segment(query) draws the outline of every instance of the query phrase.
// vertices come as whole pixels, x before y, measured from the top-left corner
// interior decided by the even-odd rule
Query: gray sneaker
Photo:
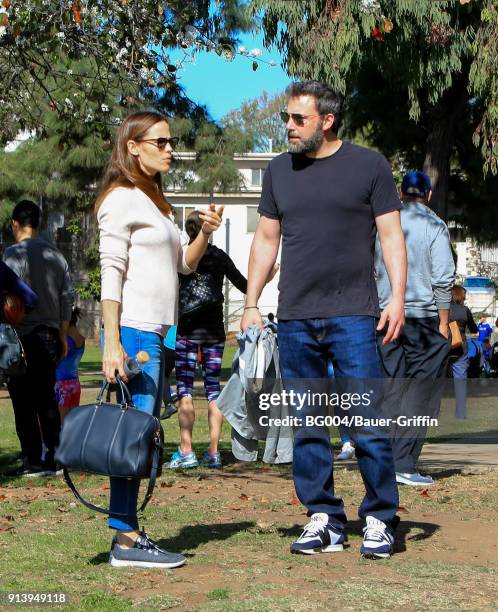
[[[40,465],[36,465],[27,463],[28,462],[23,462],[23,466],[16,472],[15,476],[28,477],[44,477],[48,475],[47,471],[44,466]]]
[[[180,554],[168,552],[162,549],[142,531],[132,548],[123,548],[113,540],[109,557],[109,563],[114,567],[131,567],[154,568],[175,568],[185,564],[186,558]]]
[[[429,486],[433,484],[433,479],[429,476],[423,476],[419,473],[404,473],[396,472],[396,482],[399,484],[403,484],[413,486]]]

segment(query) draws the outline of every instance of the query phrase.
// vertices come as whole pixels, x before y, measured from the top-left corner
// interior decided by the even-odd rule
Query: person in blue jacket
[[[478,336],[478,340],[482,345],[484,341],[489,339],[493,330],[491,326],[487,322],[485,315],[481,316],[478,325],[477,323]]]

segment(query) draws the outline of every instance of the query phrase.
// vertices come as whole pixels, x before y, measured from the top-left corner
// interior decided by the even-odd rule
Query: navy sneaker
[[[182,554],[168,552],[162,549],[142,531],[135,542],[134,546],[130,548],[125,548],[121,546],[113,539],[109,556],[109,563],[114,567],[166,568],[165,569],[180,567],[185,564],[186,559]]]
[[[360,549],[360,553],[364,557],[372,559],[384,558],[388,558],[392,555],[393,551],[394,536],[391,528],[382,521],[371,516],[366,516],[366,525],[363,530],[364,534],[363,543]]]
[[[207,451],[205,451],[200,464],[204,467],[219,469],[222,467],[221,456],[219,452],[217,452],[212,455]]]
[[[168,419],[176,413],[178,412],[178,411],[177,407],[172,403],[170,403],[166,405],[161,413],[160,418],[162,420]]]
[[[327,513],[316,513],[311,516],[310,522],[304,527],[304,531],[296,541],[290,547],[291,553],[300,554],[310,554],[330,552],[338,552],[343,550],[343,545],[346,540],[344,532],[330,523]]]

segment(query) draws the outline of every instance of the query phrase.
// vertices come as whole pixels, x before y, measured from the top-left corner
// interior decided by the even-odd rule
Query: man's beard
[[[304,154],[313,152],[319,149],[324,139],[324,134],[322,128],[322,122],[320,121],[314,133],[308,138],[297,141],[298,142],[289,141],[288,145],[288,149],[290,153],[295,153]]]

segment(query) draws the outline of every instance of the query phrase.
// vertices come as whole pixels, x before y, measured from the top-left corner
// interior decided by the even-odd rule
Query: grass
[[[60,609],[79,611],[178,610],[229,612],[265,612],[337,609],[350,610],[492,610],[498,600],[498,523],[496,515],[498,500],[498,470],[467,471],[439,477],[427,497],[409,486],[401,489],[402,522],[397,537],[397,554],[390,560],[374,563],[359,559],[362,523],[354,517],[364,494],[361,478],[357,470],[337,469],[334,480],[339,493],[346,499],[349,518],[349,548],[337,555],[291,556],[288,549],[306,520],[302,507],[293,503],[294,494],[290,467],[256,464],[246,467],[230,463],[220,472],[200,469],[184,472],[164,472],[141,523],[166,549],[187,554],[188,566],[177,570],[114,570],[107,563],[111,535],[104,516],[91,513],[77,503],[61,479],[0,478],[0,591],[66,592],[70,601]],[[9,399],[0,399],[0,473],[14,467],[18,444]],[[457,424],[466,435],[490,426],[495,406],[487,396],[474,398],[469,405],[476,418]],[[93,400],[97,391],[92,382],[100,368],[100,348],[88,346],[82,366],[84,403]],[[75,476],[78,488],[94,502],[107,503],[107,480],[94,476]],[[195,431],[195,450],[201,453],[208,441],[206,405],[199,392],[195,400],[199,410]],[[174,418],[164,422],[168,454],[177,446],[178,426]],[[225,423],[221,447],[225,463],[230,460],[230,433]],[[455,434],[455,429],[433,435],[436,441]],[[228,371],[234,348],[225,353],[224,368]],[[450,421],[451,401],[443,401],[443,410]]]

